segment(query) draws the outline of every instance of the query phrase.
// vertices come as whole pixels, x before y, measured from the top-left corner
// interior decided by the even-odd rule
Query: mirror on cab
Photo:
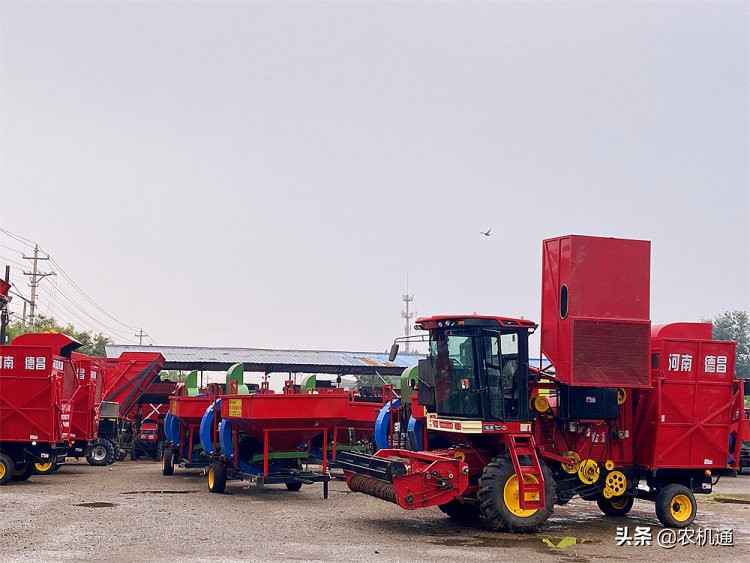
[[[399,349],[399,345],[398,343],[394,343],[391,348],[390,351],[389,356],[389,360],[390,362],[394,361],[398,353]]]

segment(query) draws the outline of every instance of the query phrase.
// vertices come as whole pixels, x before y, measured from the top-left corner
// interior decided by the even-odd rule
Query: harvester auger
[[[649,242],[569,235],[544,241],[543,262],[541,347],[548,364],[543,370],[529,364],[529,337],[538,326],[528,319],[475,315],[417,318],[415,329],[426,331],[430,355],[419,363],[415,399],[426,412],[411,428],[422,428],[430,437],[422,451],[387,449],[368,455],[341,453],[338,459],[351,489],[393,502],[406,509],[436,506],[453,519],[482,520],[493,529],[524,532],[535,530],[549,518],[555,504],[565,504],[575,496],[597,503],[604,515],[625,516],[638,498],[654,501],[657,517],[665,527],[689,527],[696,515],[695,493],[710,493],[716,478],[738,470],[740,429],[744,423],[742,388],[734,374],[736,343],[712,340],[710,323],[677,323],[653,327],[649,318]],[[409,440],[415,450],[420,441],[413,430]],[[392,359],[399,348],[394,343]]]

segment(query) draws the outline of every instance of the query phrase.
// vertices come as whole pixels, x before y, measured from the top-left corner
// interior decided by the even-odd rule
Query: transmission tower
[[[401,311],[401,316],[405,321],[405,336],[408,338],[411,332],[411,319],[415,317],[415,312],[410,312],[410,304],[414,298],[413,294],[408,294],[408,280],[407,283],[407,293],[402,295],[402,299],[405,303],[405,311]],[[405,353],[410,353],[410,344],[408,340],[406,340],[404,350]]]

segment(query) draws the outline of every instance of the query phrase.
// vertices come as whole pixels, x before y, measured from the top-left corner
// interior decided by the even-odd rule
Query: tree
[[[737,310],[725,311],[717,316],[712,320],[701,319],[705,322],[713,322],[713,338],[717,340],[729,340],[737,342],[736,375],[741,378],[750,378],[750,320],[746,311]]]
[[[89,356],[96,357],[106,357],[106,353],[105,348],[107,344],[112,343],[112,340],[101,333],[95,334],[93,332],[77,330],[73,325],[69,324],[63,327],[53,318],[40,315],[33,326],[26,326],[19,321],[9,324],[7,331],[9,343],[16,337],[28,333],[57,332],[66,334],[81,343],[82,347],[76,350],[76,351]]]

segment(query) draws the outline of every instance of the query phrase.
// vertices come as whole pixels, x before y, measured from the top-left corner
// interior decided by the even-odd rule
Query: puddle
[[[125,495],[138,494],[186,494],[197,493],[201,491],[195,490],[144,490],[142,491],[132,491],[120,493]]]
[[[579,538],[572,536],[565,536],[563,537],[557,537],[541,538],[542,541],[547,547],[560,549],[570,547],[574,545],[578,545],[595,543],[599,543],[601,541],[584,538]]]
[[[74,505],[78,507],[97,508],[105,508],[114,507],[118,504],[107,502],[89,502],[87,503],[82,503]]]

